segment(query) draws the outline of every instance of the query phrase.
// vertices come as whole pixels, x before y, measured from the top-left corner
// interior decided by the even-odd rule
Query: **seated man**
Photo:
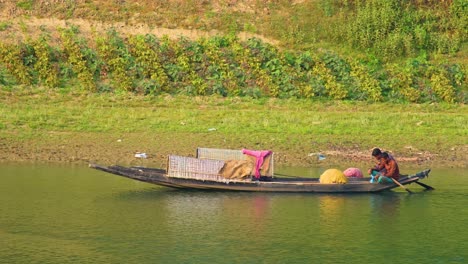
[[[399,172],[399,168],[397,163],[387,152],[383,152],[381,155],[381,159],[379,165],[383,165],[383,169],[374,174],[375,170],[373,170],[373,172],[371,182],[377,181],[379,183],[390,183],[394,181],[390,178],[392,178],[398,181],[400,173]]]
[[[377,163],[374,167],[369,169],[368,171],[369,175],[374,175],[374,176],[379,173],[385,171],[385,167],[383,163],[381,162],[382,156],[382,151],[378,148],[374,148],[372,152],[372,156],[376,159]],[[390,159],[395,159],[390,155],[389,155]]]

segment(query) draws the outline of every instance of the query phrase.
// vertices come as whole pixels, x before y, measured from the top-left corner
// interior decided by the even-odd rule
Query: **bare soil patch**
[[[237,149],[241,149],[242,144],[240,139],[227,139],[219,134],[194,133],[164,134],[156,134],[138,133],[122,135],[113,135],[97,133],[59,133],[51,132],[37,138],[25,140],[15,140],[10,137],[6,138],[0,138],[0,162],[45,162],[83,164],[91,163],[114,164],[148,166],[164,167],[168,156],[172,154],[186,156],[195,156],[196,147],[207,147]],[[292,147],[288,150],[272,149],[275,153],[275,164],[290,166],[349,167],[353,166],[363,168],[371,166],[374,162],[370,155],[371,150],[354,149],[336,146],[332,149],[322,150],[319,152],[327,158],[319,161],[317,153],[306,153],[298,147]],[[410,148],[406,152],[400,151],[394,154],[403,170],[410,168],[443,167],[466,167],[467,161],[466,153],[467,147],[452,152],[451,156],[439,154],[414,152]],[[147,159],[134,157],[137,152],[147,153]],[[257,149],[263,149],[261,145]]]
[[[112,28],[124,35],[139,35],[152,34],[158,37],[168,36],[169,38],[178,39],[182,37],[194,40],[202,38],[207,38],[213,36],[225,34],[217,30],[204,31],[191,29],[173,29],[158,27],[153,27],[143,23],[136,23],[130,24],[122,22],[116,22],[112,23],[88,20],[76,18],[71,19],[43,18],[38,18],[34,17],[28,18],[20,18],[8,19],[0,16],[0,22],[5,23],[9,25],[6,29],[0,32],[0,38],[5,42],[13,42],[24,41],[28,38],[35,38],[45,32],[51,35],[53,40],[59,39],[59,29],[74,26],[78,27],[81,33],[85,36],[89,36],[101,32],[105,32]],[[239,32],[238,37],[242,40],[246,40],[254,37],[260,39],[264,42],[275,45],[279,42],[260,35],[244,32]]]

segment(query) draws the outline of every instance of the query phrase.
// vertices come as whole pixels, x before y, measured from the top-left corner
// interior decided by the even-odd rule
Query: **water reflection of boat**
[[[225,150],[197,149],[197,158],[174,156],[169,156],[168,161],[167,169],[139,167],[125,167],[116,165],[110,166],[106,166],[95,164],[89,164],[91,168],[132,179],[162,186],[185,189],[216,190],[262,192],[290,192],[305,193],[309,192],[314,193],[348,193],[379,192],[389,190],[413,183],[417,183],[427,189],[433,188],[418,181],[429,175],[430,169],[422,171],[412,175],[401,177],[398,182],[392,183],[380,184],[370,183],[368,178],[352,178],[345,184],[326,184],[320,183],[318,178],[300,177],[287,177],[273,173],[273,157],[269,161],[269,166],[266,181],[258,180],[249,178],[235,179],[223,177],[219,172],[227,159],[237,158],[242,159],[242,154],[234,150]],[[204,153],[216,153],[216,157],[210,156],[204,156]]]
[[[379,216],[381,216],[381,220],[390,222],[387,224],[391,224],[392,221],[394,221],[394,217],[396,217],[400,210],[400,206],[402,203],[402,196],[397,193],[384,193],[386,194],[376,195],[371,197],[370,202],[372,210],[370,211]]]

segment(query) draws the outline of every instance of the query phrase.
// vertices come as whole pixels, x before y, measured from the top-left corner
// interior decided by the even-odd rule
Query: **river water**
[[[134,181],[80,166],[34,165],[27,164],[0,164],[0,263],[349,263],[468,263],[468,177],[462,169],[433,169],[429,178],[423,181],[437,190],[424,192],[420,186],[414,184],[407,186],[416,193],[411,195],[400,189],[385,193],[352,195],[334,194],[277,194],[187,191],[175,190]],[[288,173],[304,173],[304,169],[287,168]],[[317,173],[315,169],[308,171],[312,174]]]

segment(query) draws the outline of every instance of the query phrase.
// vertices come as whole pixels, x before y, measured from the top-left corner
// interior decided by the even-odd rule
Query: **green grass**
[[[125,94],[118,95],[74,94],[70,93],[60,94],[50,90],[16,88],[10,91],[3,89],[0,98],[0,138],[9,138],[9,140],[30,139],[38,139],[49,133],[94,134],[106,134],[111,137],[128,133],[151,135],[201,135],[221,137],[235,147],[252,146],[277,150],[308,153],[312,148],[325,149],[347,149],[366,150],[376,146],[383,146],[396,152],[403,153],[409,148],[445,155],[455,149],[465,148],[468,143],[468,111],[465,105],[426,104],[428,105],[339,102],[318,102],[303,100],[281,100],[277,99],[259,100],[244,98],[197,97],[170,96],[148,97]]]
[[[25,10],[31,10],[33,9],[34,1],[30,0],[26,0],[24,1],[20,1],[16,4],[17,6],[18,7]]]
[[[245,31],[261,35],[277,41],[279,45],[287,49],[301,50],[329,48],[336,51],[356,53],[363,56],[371,51],[378,57],[383,54],[382,47],[399,46],[392,52],[397,53],[403,50],[402,45],[406,45],[413,40],[412,48],[416,49],[425,42],[416,43],[417,34],[428,30],[424,36],[433,38],[431,44],[426,47],[434,57],[438,53],[430,47],[440,45],[440,49],[445,49],[443,59],[452,57],[448,50],[457,50],[466,61],[466,30],[462,30],[466,22],[462,15],[467,10],[462,0],[450,1],[409,1],[409,3],[393,0],[369,0],[358,4],[359,1],[341,1],[331,0],[309,1],[291,1],[287,0],[263,1],[240,0],[236,1],[159,1],[155,0],[129,1],[59,1],[52,6],[34,5],[34,0],[19,1],[16,5],[23,10],[23,16],[28,10],[32,16],[65,19],[82,19],[109,23],[122,22],[129,25],[142,23],[152,27],[191,29],[206,31],[217,30],[225,34]],[[394,3],[392,10],[396,7],[404,16],[390,16],[391,12],[383,12],[381,19],[362,20],[368,27],[359,26],[367,35],[376,36],[388,29],[390,34],[371,42],[376,46],[371,48],[361,47],[343,40],[348,36],[357,36],[347,31],[353,23],[356,10],[360,6],[361,17],[371,16],[381,10],[385,3]],[[411,49],[403,57],[417,56],[418,52]],[[440,38],[432,33],[440,33],[453,39]],[[394,54],[389,58],[398,59],[398,54]],[[380,24],[391,19],[391,23]],[[373,22],[377,29],[371,27]],[[369,8],[364,8],[366,2]],[[418,30],[412,27],[418,25]],[[393,27],[385,28],[389,24]],[[460,46],[454,44],[460,42]],[[454,37],[460,35],[459,39]]]
[[[11,28],[11,23],[9,22],[0,22],[0,31],[4,31],[7,30],[10,26]]]
[[[238,98],[164,96],[139,96],[122,92],[118,94],[87,94],[74,85],[74,80],[55,90],[14,86],[13,78],[2,68],[0,72],[0,151],[23,144],[37,144],[37,148],[45,148],[49,145],[73,147],[72,143],[63,144],[60,140],[90,142],[92,151],[103,146],[103,138],[115,139],[127,135],[133,135],[130,146],[150,143],[154,147],[176,151],[201,145],[216,147],[243,147],[268,148],[280,152],[299,153],[304,156],[317,150],[362,151],[367,153],[370,148],[380,146],[397,154],[432,152],[435,158],[450,160],[453,156],[466,161],[468,112],[465,104],[405,104],[379,103],[262,98],[258,99]],[[449,1],[441,2],[413,1],[414,9],[405,10],[408,21],[399,19],[393,22],[409,22],[400,26],[405,30],[395,31],[392,39],[384,36],[367,49],[347,43],[345,36],[354,11],[354,1],[296,1],[295,5],[288,1],[147,1],[65,1],[47,9],[29,0],[17,2],[18,20],[0,23],[0,32],[5,39],[17,38],[17,29],[33,39],[35,30],[25,21],[32,17],[47,17],[61,19],[80,19],[103,22],[106,26],[122,21],[128,26],[143,24],[151,28],[191,29],[204,31],[219,30],[222,35],[244,31],[261,35],[275,42],[279,50],[309,51],[320,55],[325,50],[338,54],[336,58],[351,57],[362,62],[375,73],[391,68],[406,70],[415,76],[431,76],[434,64],[443,67],[448,63],[458,63],[463,67],[457,73],[463,97],[466,93],[467,48],[463,20],[458,21],[448,7],[462,1]],[[400,51],[399,40],[406,39],[401,33],[410,32],[417,33],[413,27],[429,25],[432,20],[435,26],[426,28],[430,37],[428,47],[411,49],[405,54],[396,53],[386,57],[379,47],[386,47],[386,43],[397,45],[394,51]],[[453,43],[444,38],[444,32],[457,37],[453,32],[461,32]],[[453,52],[438,52],[432,48],[440,44]],[[424,65],[419,68],[408,65],[424,57]],[[416,84],[426,87],[428,82],[414,79]],[[374,19],[375,27],[380,30],[380,21]],[[57,32],[52,29],[49,35],[57,37]],[[421,72],[428,62],[428,72]],[[94,37],[88,31],[86,38]],[[339,63],[335,70],[341,70]],[[372,10],[365,14],[372,15]]]

